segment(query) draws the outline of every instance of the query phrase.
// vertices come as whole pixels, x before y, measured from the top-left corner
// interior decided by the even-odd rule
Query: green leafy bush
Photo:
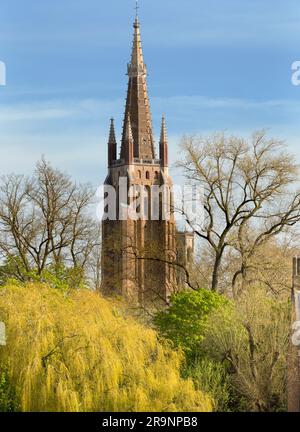
[[[25,269],[19,257],[10,256],[0,267],[0,285],[4,285],[11,282],[18,282],[22,283],[27,282],[32,282],[45,283],[54,288],[66,291],[72,288],[83,288],[85,285],[85,275],[82,267],[68,267],[63,264],[52,264],[43,269],[40,274],[35,270],[33,269],[29,271]]]
[[[170,307],[166,310],[159,312],[154,319],[154,323],[162,336],[172,342],[174,346],[182,349],[187,356],[198,357],[201,350],[201,342],[203,341],[208,317],[211,312],[216,309],[221,307],[225,307],[229,302],[224,296],[208,290],[203,289],[195,291],[189,290],[182,291],[172,296],[170,302]]]
[[[195,360],[189,364],[183,372],[183,376],[193,378],[196,388],[210,395],[214,402],[214,410],[223,412],[230,411],[235,403],[229,376],[225,365],[220,362],[214,361],[204,356],[201,358]]]
[[[0,412],[13,412],[18,410],[18,404],[16,394],[14,389],[10,382],[8,374],[8,366],[1,364],[0,367]],[[4,349],[2,346],[0,349]]]

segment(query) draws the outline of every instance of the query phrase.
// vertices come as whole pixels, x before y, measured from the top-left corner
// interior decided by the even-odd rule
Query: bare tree
[[[245,405],[242,409],[253,411],[273,411],[279,408],[283,410],[286,404],[286,380],[287,352],[289,344],[290,314],[288,300],[275,298],[260,287],[252,287],[248,292],[226,308],[220,308],[210,315],[207,325],[203,348],[212,358],[221,362],[226,365],[230,378],[231,384]]]
[[[187,178],[204,186],[204,204],[205,219],[202,225],[186,220],[200,239],[208,243],[213,251],[214,257],[211,286],[214,291],[218,289],[221,264],[227,248],[233,248],[242,256],[241,265],[237,272],[236,278],[245,272],[247,257],[251,256],[258,247],[297,223],[300,218],[300,193],[290,188],[298,179],[298,168],[293,157],[284,150],[284,144],[280,141],[273,139],[268,139],[263,131],[254,134],[249,142],[237,137],[227,137],[223,134],[213,136],[208,138],[194,137],[184,137],[182,144],[185,154],[184,159],[178,164],[184,171]],[[248,232],[253,233],[251,243],[247,237]]]
[[[0,247],[2,258],[14,263],[16,272],[15,276],[21,278],[23,274],[33,272],[39,276],[50,265],[56,266],[63,265],[86,270],[90,256],[99,243],[97,225],[91,214],[90,209],[94,193],[90,185],[77,185],[65,174],[53,168],[43,159],[36,164],[35,174],[32,178],[26,178],[22,176],[10,175],[3,177],[0,184]]]

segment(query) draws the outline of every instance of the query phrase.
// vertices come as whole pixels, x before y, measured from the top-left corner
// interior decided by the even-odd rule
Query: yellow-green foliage
[[[0,289],[0,319],[5,321],[7,328],[7,347],[0,347],[0,360],[9,364],[9,378],[19,394],[21,410],[26,411],[197,411],[210,411],[212,407],[211,399],[195,389],[191,380],[181,380],[179,370],[182,356],[159,342],[156,333],[121,313],[117,305],[88,290],[75,290],[68,294],[40,284],[29,284],[21,286],[11,284]]]

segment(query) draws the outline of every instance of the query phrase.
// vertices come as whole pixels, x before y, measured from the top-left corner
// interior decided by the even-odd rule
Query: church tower
[[[142,304],[149,301],[165,302],[172,292],[176,278],[175,270],[171,263],[176,259],[176,230],[172,205],[172,181],[168,172],[168,146],[166,124],[164,115],[162,119],[158,158],[156,154],[152,128],[151,113],[147,88],[147,70],[143,57],[139,20],[137,15],[134,24],[134,32],[131,59],[127,67],[128,85],[120,153],[117,157],[117,144],[113,119],[111,120],[108,143],[108,174],[105,182],[105,186],[116,191],[115,196],[105,192],[106,208],[116,202],[115,209],[112,213],[114,217],[104,217],[102,223],[102,291],[106,294],[119,294]],[[127,208],[135,208],[133,216]]]

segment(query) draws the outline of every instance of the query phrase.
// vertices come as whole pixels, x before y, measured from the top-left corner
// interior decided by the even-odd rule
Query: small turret
[[[114,160],[116,160],[117,150],[117,145],[116,141],[114,124],[114,120],[115,119],[111,118],[110,128],[108,144],[108,167],[111,167]]]
[[[161,166],[164,167],[168,167],[168,144],[166,127],[165,116],[162,117],[162,122],[160,140],[160,154]]]

